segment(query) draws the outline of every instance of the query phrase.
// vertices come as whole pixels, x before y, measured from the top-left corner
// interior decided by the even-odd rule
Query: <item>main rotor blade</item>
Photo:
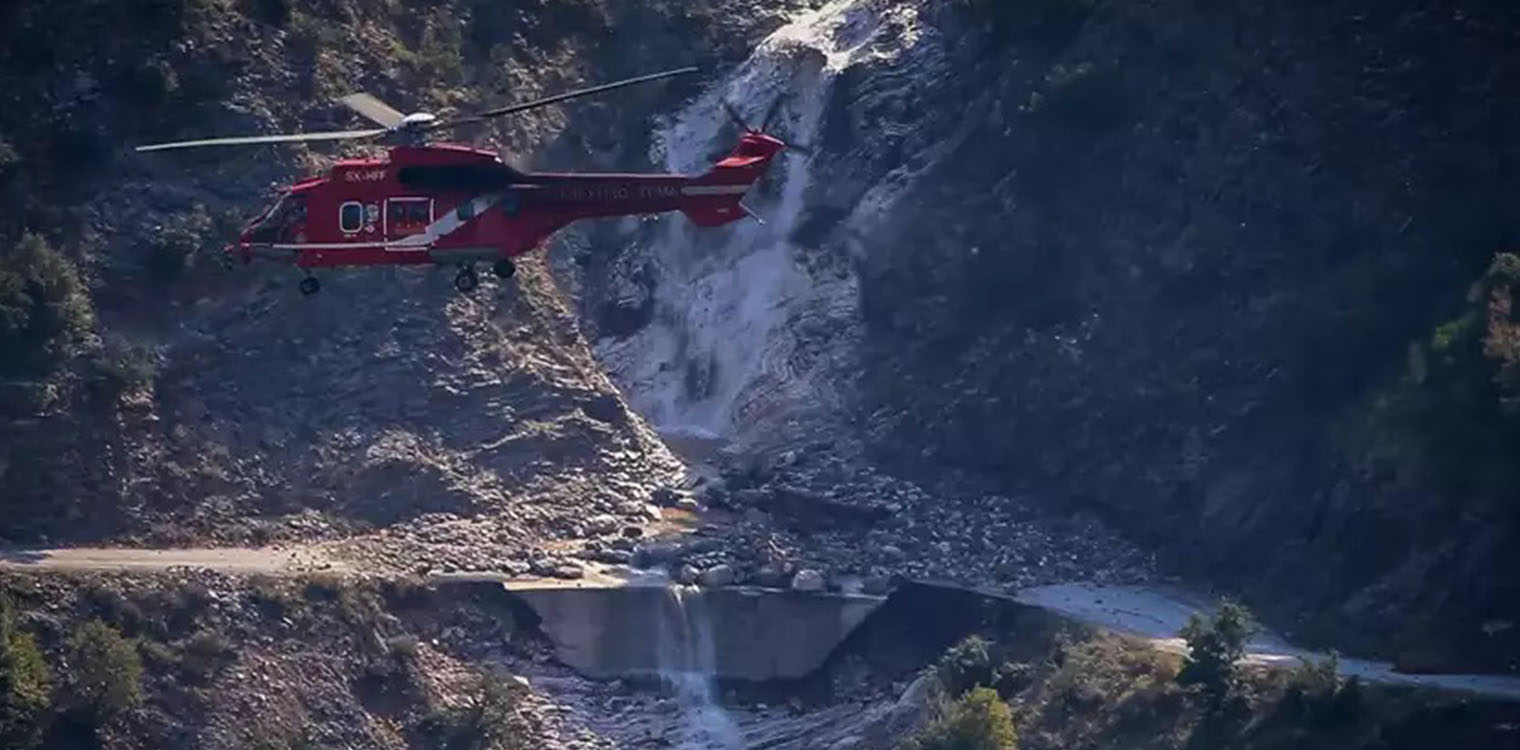
[[[698,71],[697,67],[686,67],[637,77],[569,92],[522,103],[484,111],[471,116],[431,124],[426,130],[431,130],[482,121],[489,118],[515,113],[544,106],[566,100],[603,92],[645,82]]]
[[[733,105],[725,99],[721,101],[721,105],[728,116],[743,132],[753,132],[753,130],[747,123]]]
[[[135,147],[138,152],[193,147],[308,141],[353,139],[372,137],[388,133],[389,129],[371,129],[367,130],[341,131],[295,134],[217,138],[156,144]]]
[[[779,111],[783,102],[782,98],[779,95],[773,102],[766,112],[762,119],[760,127],[760,131],[765,131],[770,125],[774,117]]]
[[[339,98],[340,102],[361,115],[388,129],[394,129],[403,122],[405,115],[372,95],[362,92],[358,92]]]

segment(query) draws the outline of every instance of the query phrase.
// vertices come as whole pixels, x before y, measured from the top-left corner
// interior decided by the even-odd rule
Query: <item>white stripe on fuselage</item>
[[[335,243],[273,244],[266,246],[274,249],[289,250],[330,250],[373,248],[377,247],[386,249],[403,250],[424,250],[426,246],[400,246],[397,241],[371,241],[369,242]]]
[[[384,245],[387,250],[412,250],[430,246],[463,226],[469,219],[462,218],[460,210],[468,206],[471,210],[470,217],[472,219],[483,214],[504,197],[505,193],[488,193],[474,198],[457,206],[418,233],[410,235]]]

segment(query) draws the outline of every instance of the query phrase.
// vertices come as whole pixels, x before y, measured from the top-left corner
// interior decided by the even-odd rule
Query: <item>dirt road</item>
[[[298,575],[320,571],[351,572],[357,568],[334,550],[316,545],[307,547],[166,549],[113,548],[21,549],[0,550],[0,569],[126,571],[165,571],[178,568],[199,568],[239,574]],[[1149,639],[1156,647],[1175,652],[1185,651],[1185,644],[1177,635],[1191,613],[1209,613],[1210,604],[1185,592],[1134,586],[1104,586],[1084,584],[1059,584],[1021,590],[1014,598],[1019,602],[1048,609],[1094,625]],[[1520,676],[1448,674],[1408,674],[1395,671],[1391,663],[1341,657],[1340,672],[1346,676],[1356,675],[1365,681],[1457,690],[1520,701]],[[1327,655],[1294,647],[1272,632],[1260,632],[1248,642],[1247,662],[1266,665],[1294,665],[1301,659],[1325,659]],[[612,578],[562,582],[565,586],[618,585]],[[488,573],[472,576],[492,578]]]
[[[99,571],[159,571],[177,568],[200,568],[232,573],[298,574],[325,570],[340,571],[351,569],[346,563],[319,547],[294,547],[290,548],[220,548],[184,549],[94,548],[37,549],[7,549],[0,552],[0,569],[94,570]]]

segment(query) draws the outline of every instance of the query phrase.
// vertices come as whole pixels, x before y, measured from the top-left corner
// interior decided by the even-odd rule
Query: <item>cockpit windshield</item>
[[[264,218],[255,223],[248,235],[250,242],[287,242],[293,240],[295,234],[306,221],[306,195],[297,193],[286,193]]]

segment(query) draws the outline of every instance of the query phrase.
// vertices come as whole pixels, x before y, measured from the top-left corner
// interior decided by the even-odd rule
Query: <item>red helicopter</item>
[[[256,257],[292,262],[306,273],[298,289],[309,296],[321,288],[312,268],[385,265],[457,265],[455,288],[464,293],[479,284],[473,264],[489,261],[497,277],[510,278],[516,273],[513,258],[540,247],[555,231],[579,219],[681,211],[698,226],[717,227],[752,215],[740,201],[780,151],[795,147],[749,127],[726,101],[723,108],[744,131],[733,151],[704,174],[574,174],[523,172],[506,164],[493,152],[453,143],[428,143],[429,134],[616,88],[697,71],[683,67],[445,120],[424,112],[404,114],[364,92],[348,95],[338,101],[382,127],[362,130],[219,138],[139,146],[137,151],[213,146],[323,140],[378,139],[390,146],[385,158],[337,160],[326,174],[296,182],[250,224],[226,251],[246,264]]]

